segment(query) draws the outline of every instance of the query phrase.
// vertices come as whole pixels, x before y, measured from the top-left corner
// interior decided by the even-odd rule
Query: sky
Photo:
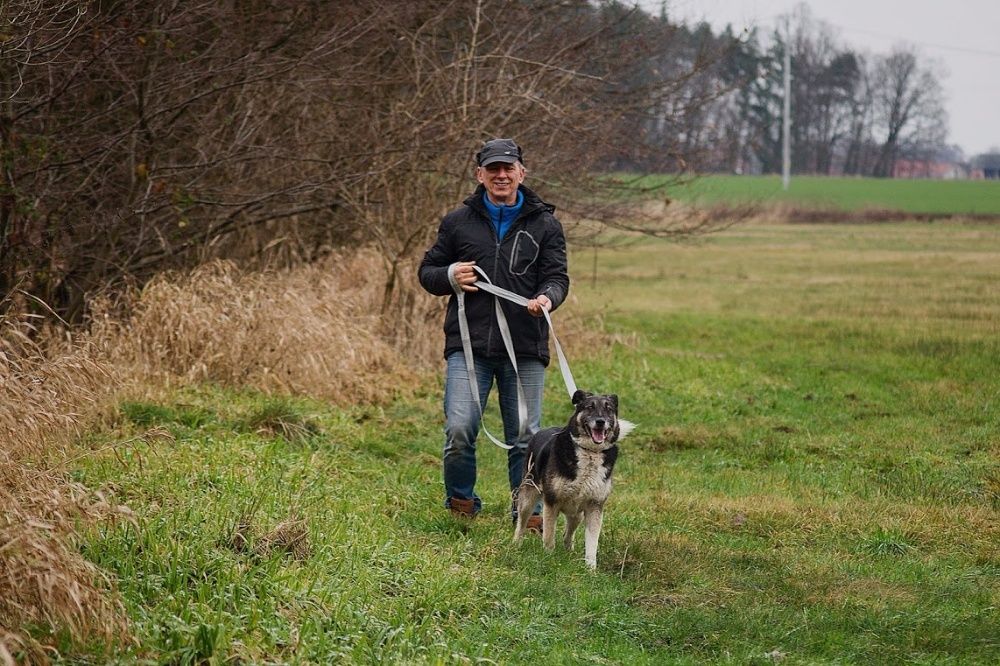
[[[949,120],[949,143],[959,145],[968,157],[1000,147],[1000,0],[805,0],[814,19],[828,23],[843,45],[874,54],[888,54],[894,45],[904,44],[915,48],[917,52],[940,64]],[[667,16],[689,23],[705,20],[718,30],[731,23],[737,32],[743,28],[757,26],[766,35],[775,24],[776,17],[789,13],[799,4],[799,0],[667,0]],[[644,0],[639,4],[652,13],[658,13],[662,0]]]

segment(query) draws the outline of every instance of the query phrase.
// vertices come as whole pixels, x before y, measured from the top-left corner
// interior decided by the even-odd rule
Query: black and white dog
[[[618,454],[617,443],[635,427],[632,423],[618,418],[618,395],[595,395],[578,389],[571,398],[576,410],[566,426],[543,429],[534,434],[529,441],[523,480],[517,492],[518,520],[514,535],[515,544],[520,542],[527,528],[527,523],[540,496],[543,500],[542,537],[545,548],[554,549],[556,522],[559,512],[566,515],[566,529],[564,543],[567,549],[572,549],[574,533],[582,519],[585,523],[585,562],[591,568],[596,568],[596,556],[603,519],[603,507],[610,494],[612,485],[611,476]]]

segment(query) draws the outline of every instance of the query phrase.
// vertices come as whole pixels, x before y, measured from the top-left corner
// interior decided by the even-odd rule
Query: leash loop
[[[515,372],[518,404],[518,439],[522,439],[527,430],[527,404],[519,374],[513,343],[508,324],[500,303],[501,298],[526,307],[529,299],[510,291],[494,285],[484,271],[478,266],[472,266],[482,279],[475,282],[474,286],[494,296],[495,314],[508,357]],[[453,265],[448,267],[448,277],[457,299],[459,325],[468,379],[473,398],[479,413],[482,429],[490,440],[499,447],[509,450],[514,447],[499,440],[488,431],[483,422],[483,407],[479,399],[479,393],[465,304],[466,293],[453,278]],[[565,355],[555,333],[550,314],[543,306],[542,311],[549,328],[557,355],[561,373],[567,390],[571,398],[577,389]]]
[[[543,307],[542,312],[548,326],[556,352],[560,369],[568,394],[571,399],[577,390],[576,384],[565,355],[556,335],[549,311]],[[482,269],[477,266],[473,266],[474,270],[486,281],[477,281],[473,285],[496,296],[526,307],[530,299],[492,284]],[[502,327],[506,327],[506,322],[504,318]],[[513,354],[512,349],[508,349],[509,353]]]
[[[492,435],[486,427],[483,421],[483,406],[480,401],[478,382],[475,371],[475,365],[465,307],[465,292],[452,276],[453,265],[448,267],[448,277],[456,294],[459,324],[467,375],[473,401],[479,413],[479,420],[483,431],[492,442],[499,447],[508,450],[513,448]],[[519,414],[519,437],[523,435],[527,422],[525,402],[523,398],[523,390],[518,374],[517,379]],[[523,404],[525,416],[521,419],[522,409]],[[512,348],[508,348],[508,354],[512,354]],[[505,347],[507,343],[507,337],[504,337]],[[515,374],[517,369],[515,364]]]

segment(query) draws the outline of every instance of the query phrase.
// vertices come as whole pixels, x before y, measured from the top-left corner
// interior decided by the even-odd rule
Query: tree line
[[[912,47],[900,46],[885,54],[868,54],[842,45],[833,27],[813,18],[805,5],[800,5],[794,12],[778,19],[776,28],[767,36],[756,30],[737,36],[729,28],[716,37],[724,54],[711,73],[729,92],[716,103],[707,106],[698,122],[699,141],[705,144],[708,159],[700,165],[706,170],[742,173],[779,173],[782,167],[783,60],[787,51],[791,59],[791,163],[793,173],[834,174],[889,177],[898,159],[925,161],[960,158],[960,150],[947,145],[947,118],[938,68]]]
[[[383,307],[406,306],[409,265],[429,243],[441,214],[471,190],[472,155],[482,140],[506,134],[522,142],[531,185],[563,211],[571,239],[586,240],[598,229],[614,228],[664,235],[696,233],[723,223],[710,217],[648,215],[628,206],[637,187],[626,178],[607,178],[607,171],[669,173],[679,185],[692,170],[772,171],[780,167],[779,62],[784,48],[792,49],[795,88],[793,129],[796,170],[886,174],[895,158],[941,138],[940,88],[912,52],[872,58],[838,48],[824,27],[802,19],[787,44],[777,33],[767,46],[755,35],[714,34],[707,26],[683,26],[624,2],[577,0],[359,0],[352,2],[257,0],[5,0],[0,8],[0,311],[82,319],[93,294],[145,281],[158,272],[224,256],[246,265],[288,266],[361,245],[377,247],[381,262],[371,277],[384,283]]]

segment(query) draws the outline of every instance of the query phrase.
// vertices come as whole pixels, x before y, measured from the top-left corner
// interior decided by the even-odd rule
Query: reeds
[[[106,514],[107,505],[97,496],[69,480],[58,469],[73,439],[100,412],[116,386],[113,369],[100,360],[101,354],[91,344],[54,341],[44,348],[29,335],[31,329],[23,322],[0,320],[0,662],[14,664],[14,657],[33,662],[47,661],[44,636],[47,629],[106,644],[127,634],[127,628],[109,582],[70,546],[75,520]]]
[[[380,332],[381,281],[376,270],[366,269],[361,258],[318,266],[307,266],[288,271],[245,273],[229,262],[213,262],[185,275],[164,275],[148,284],[134,300],[127,320],[100,319],[94,333],[112,350],[111,362],[134,380],[155,385],[212,381],[224,385],[253,387],[263,391],[312,396],[340,403],[366,402],[387,399],[412,382],[413,359],[404,359]]]

